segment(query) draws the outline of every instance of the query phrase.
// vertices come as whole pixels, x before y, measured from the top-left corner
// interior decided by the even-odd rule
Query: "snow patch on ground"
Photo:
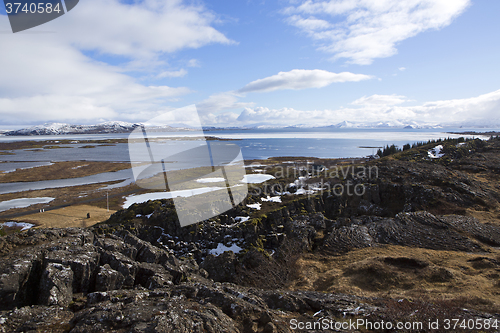
[[[220,190],[225,188],[217,187],[205,187],[189,190],[183,190],[167,192],[159,192],[149,193],[138,195],[133,195],[126,197],[124,204],[121,206],[125,209],[129,208],[132,204],[146,202],[149,200],[171,199],[175,197],[190,197],[196,195],[215,191]]]
[[[71,169],[75,170],[73,169],[77,169],[88,166],[88,164],[84,165],[82,165],[71,168]]]
[[[47,197],[38,197],[36,198],[26,198],[16,199],[5,201],[0,202],[0,212],[16,208],[24,208],[37,204],[43,204],[51,202],[55,198]]]
[[[257,209],[255,210],[259,210],[261,209],[261,205],[263,204],[259,203],[256,203],[254,204],[247,204],[246,206],[250,208]]]
[[[307,190],[303,188],[299,188],[299,190],[298,188],[294,194],[297,195],[313,194],[317,191],[311,190]]]
[[[22,228],[21,231],[24,231],[29,229],[35,226],[34,224],[22,222],[7,222],[0,224],[0,227],[7,227],[11,228],[14,227],[18,227]]]
[[[267,198],[261,198],[262,201],[267,202],[272,202],[281,203],[282,201],[281,202],[281,198],[282,197],[278,196],[273,197],[267,196]]]
[[[428,151],[428,156],[431,158],[435,159],[436,158],[440,158],[444,156],[444,155],[442,152],[443,146],[441,145],[439,145],[433,148]]]
[[[218,243],[218,245],[216,249],[211,249],[209,252],[209,254],[213,254],[213,255],[217,256],[225,252],[226,251],[231,251],[235,253],[238,253],[243,250],[243,249],[235,244],[234,244],[229,247],[221,243]]]
[[[275,179],[275,177],[271,175],[265,174],[252,174],[250,175],[245,175],[242,181],[241,182],[252,184],[262,183],[271,179]]]
[[[207,178],[197,179],[196,182],[201,183],[212,183],[219,182],[223,182],[226,180],[223,178],[218,177],[216,178]]]
[[[245,222],[249,220],[251,218],[247,216],[248,217],[239,216],[237,217],[235,217],[235,221],[240,222]]]

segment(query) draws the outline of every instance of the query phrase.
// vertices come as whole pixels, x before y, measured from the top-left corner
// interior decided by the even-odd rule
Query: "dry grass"
[[[98,162],[70,161],[68,162],[58,162],[52,165],[44,166],[7,173],[0,173],[0,183],[21,182],[30,182],[44,180],[51,180],[60,179],[75,178],[98,174],[100,173],[117,171],[130,168],[130,163]]]
[[[110,209],[109,213],[106,209],[88,205],[79,205],[77,206],[71,206],[63,208],[25,216],[11,219],[12,221],[34,223],[40,228],[55,228],[78,227],[88,227],[107,220],[111,214],[116,212]],[[90,218],[87,218],[87,213],[90,213]]]
[[[42,141],[32,140],[21,141],[7,142],[0,142],[0,150],[8,150],[31,149],[42,149],[48,147],[65,147],[61,145],[66,145],[71,144],[76,141],[80,144],[88,143],[93,144],[106,144],[127,143],[127,139],[103,139],[105,140],[46,140]]]
[[[482,223],[484,223],[494,225],[500,227],[500,210],[496,209],[492,211],[479,211],[471,209],[467,209],[466,211],[466,215],[471,216],[477,219]]]
[[[402,298],[454,299],[461,298],[466,299],[487,300],[488,307],[500,309],[500,266],[494,262],[499,257],[500,251],[496,249],[482,255],[459,252],[445,251],[439,251],[399,246],[384,246],[380,247],[355,250],[341,256],[329,257],[312,254],[305,255],[297,261],[299,277],[288,286],[295,290],[315,290],[319,291],[381,297]]]

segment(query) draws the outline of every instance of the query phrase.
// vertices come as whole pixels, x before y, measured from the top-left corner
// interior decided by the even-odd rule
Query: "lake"
[[[376,147],[394,144],[400,147],[407,143],[450,137],[455,138],[462,136],[467,137],[471,136],[448,134],[444,130],[434,129],[339,129],[320,128],[316,129],[273,129],[223,130],[205,131],[205,135],[231,140],[241,148],[244,159],[262,159],[279,156],[302,156],[324,158],[338,158],[361,157],[374,154],[377,149],[369,148],[359,148],[365,146]],[[81,148],[84,144],[75,144],[63,145],[69,148],[36,150],[26,150],[16,151],[14,155],[0,155],[0,161],[19,162],[49,162],[82,160],[93,161],[129,162],[128,144],[120,143],[113,146],[97,146],[93,148]],[[129,134],[97,134],[93,135],[80,135],[0,137],[0,142],[35,140],[85,140],[126,139]],[[157,137],[196,137],[199,133],[187,132],[168,132],[164,133],[153,133]],[[166,152],[184,143],[181,141],[169,141],[161,143]],[[465,131],[468,129],[446,129],[446,131]],[[4,165],[0,170],[6,170]]]

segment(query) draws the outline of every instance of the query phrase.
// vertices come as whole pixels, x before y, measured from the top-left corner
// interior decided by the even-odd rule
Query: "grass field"
[[[107,220],[115,211],[111,210],[109,212],[105,209],[88,205],[77,205],[44,212],[11,219],[12,221],[21,222],[26,222],[35,224],[40,228],[54,228],[77,227],[88,227],[100,222]],[[86,218],[88,213],[90,214],[90,218]]]
[[[32,168],[31,169],[17,170],[14,172],[4,173],[0,173],[0,183],[21,182],[31,182],[43,180],[51,180],[73,178],[83,177],[100,173],[118,171],[124,169],[131,168],[130,163],[100,162],[71,161],[67,162],[57,162],[51,165]]]
[[[499,268],[497,264],[500,253],[499,249],[492,249],[491,253],[474,254],[455,251],[438,251],[426,249],[389,245],[384,246],[358,249],[342,255],[334,256],[323,256],[316,254],[306,254],[298,260],[297,265],[298,277],[288,286],[294,290],[312,290],[333,293],[355,294],[360,296],[401,298],[406,299],[421,298],[424,294],[428,299],[441,300],[464,299],[477,304],[463,304],[464,308],[469,306],[487,311],[500,311],[500,277]]]

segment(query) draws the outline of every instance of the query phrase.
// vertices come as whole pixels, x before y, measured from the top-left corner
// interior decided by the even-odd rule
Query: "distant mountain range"
[[[500,126],[492,124],[500,124],[500,121],[493,122],[488,125],[481,123],[457,123],[442,125],[426,125],[411,121],[403,121],[396,120],[388,122],[372,122],[368,123],[345,121],[332,125],[321,125],[301,124],[289,126],[269,124],[270,123],[254,124],[240,127],[236,126],[227,127],[207,126],[202,129],[206,131],[237,130],[262,129],[290,129],[301,128],[305,129],[310,128],[354,128],[364,129],[375,128],[390,128],[413,129],[474,128],[498,128]],[[0,131],[0,135],[11,136],[55,135],[78,134],[96,134],[119,133],[130,133],[136,128],[144,124],[138,123],[130,123],[118,121],[112,121],[93,125],[74,125],[63,123],[48,123],[18,130]],[[148,131],[166,132],[193,131],[195,130],[183,124],[177,124],[174,126],[151,126],[145,125]]]
[[[17,130],[5,131],[2,135],[11,136],[22,136],[45,135],[60,135],[83,134],[96,134],[119,133],[129,133],[142,124],[136,123],[131,123],[116,121],[112,121],[93,125],[74,125],[63,123],[50,123]],[[192,129],[182,127],[160,126],[154,127],[147,127],[149,131],[191,131]]]
[[[397,120],[390,122],[379,122],[363,123],[359,122],[343,121],[339,123],[332,125],[310,126],[312,125],[299,125],[289,126],[285,128],[312,128],[310,127],[319,128],[358,128],[362,129],[375,128],[392,128],[415,129],[434,128],[438,129],[444,127],[440,125],[424,125],[413,122],[402,122]]]

